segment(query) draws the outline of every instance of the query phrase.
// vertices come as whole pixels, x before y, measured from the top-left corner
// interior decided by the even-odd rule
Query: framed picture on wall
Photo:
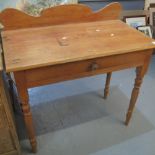
[[[145,0],[144,6],[144,10],[148,10],[151,4],[152,5],[154,2],[154,0]]]
[[[150,26],[140,26],[136,28],[143,33],[151,38],[152,38],[152,31]]]
[[[150,25],[155,26],[155,3],[151,3],[153,4],[150,4],[149,11],[150,16],[149,23]]]
[[[147,24],[147,19],[146,15],[141,15],[139,16],[125,16],[123,20],[129,25],[134,28],[136,28],[140,26],[146,26]]]

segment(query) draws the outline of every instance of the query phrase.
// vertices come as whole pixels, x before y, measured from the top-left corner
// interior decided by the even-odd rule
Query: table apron
[[[79,61],[62,64],[55,65],[44,67],[37,68],[23,71],[17,71],[20,72],[26,72],[24,73],[26,80],[27,84],[27,88],[30,88],[43,85],[59,82],[63,81],[76,79],[78,78],[101,74],[109,72],[116,71],[133,67],[142,66],[148,58],[152,54],[152,50],[143,50],[145,51],[141,51],[117,55],[110,56],[97,58],[86,60]],[[17,73],[18,74],[16,71],[15,74]]]

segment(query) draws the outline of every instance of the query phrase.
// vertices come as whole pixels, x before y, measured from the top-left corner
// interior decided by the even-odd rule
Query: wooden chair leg
[[[107,74],[105,87],[104,92],[104,99],[106,99],[109,93],[109,87],[111,78],[112,72],[108,72]]]

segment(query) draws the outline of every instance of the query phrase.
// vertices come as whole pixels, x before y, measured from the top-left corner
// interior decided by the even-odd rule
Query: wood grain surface
[[[1,70],[0,72],[0,155],[19,155],[20,153],[20,148],[18,139],[16,131],[15,124],[13,116],[12,105],[10,104],[12,104],[9,97],[9,93],[5,82],[4,81],[3,76],[4,78],[4,74]]]
[[[27,87],[30,88],[43,85],[59,82],[67,80],[71,80],[83,77],[106,73],[109,71],[110,72],[133,67],[138,66],[142,66],[145,61],[146,57],[147,57],[151,54],[149,50],[143,50],[145,51],[137,52],[133,52],[120,55],[110,56],[100,58],[96,58],[82,61],[73,62],[62,64],[37,68],[35,69],[30,69],[23,72],[25,72]],[[18,71],[17,72],[19,75]],[[23,77],[25,76],[20,76]]]
[[[6,9],[1,12],[0,15],[0,22],[5,26],[3,30],[18,29],[23,28],[34,27],[45,26],[63,24],[70,23],[89,22],[94,21],[98,21],[114,19],[119,19],[122,8],[120,3],[115,2],[109,4],[103,8],[95,12],[93,12],[91,8],[85,5],[79,4],[61,5],[54,7],[49,8],[42,11],[39,17],[37,17],[31,16],[25,13],[15,9],[11,8]]]
[[[73,24],[69,24],[53,26],[34,28],[30,28],[18,30],[6,31],[2,32],[5,62],[7,72],[23,70],[40,67],[76,61],[89,59],[99,57],[114,55],[155,48],[155,44],[151,43],[155,40],[153,40],[142,33],[130,27],[121,21],[117,20],[110,20],[106,21],[92,22],[85,23]]]

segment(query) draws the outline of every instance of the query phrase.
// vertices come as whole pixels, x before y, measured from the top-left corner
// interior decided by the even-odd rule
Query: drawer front
[[[100,58],[90,59],[91,60],[80,61],[63,64],[45,67],[30,70],[26,70],[25,72],[26,74],[26,78],[28,87],[33,87],[46,84],[62,81],[67,80],[74,79],[86,76],[109,72],[110,71],[114,71],[126,68],[134,67],[142,65],[148,55],[146,52],[139,52],[135,53],[131,53],[123,55],[118,55]]]

